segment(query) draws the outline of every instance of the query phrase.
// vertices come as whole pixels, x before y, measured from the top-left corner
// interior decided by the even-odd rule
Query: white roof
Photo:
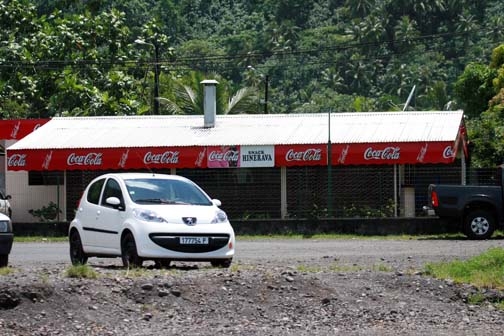
[[[328,112],[314,114],[273,114],[251,115],[216,115],[214,128],[203,128],[204,116],[125,116],[103,117],[62,117],[54,118],[7,149],[54,149],[77,148],[117,148],[187,146],[251,145],[312,144],[328,143]],[[344,144],[359,143],[455,141],[463,120],[463,111],[448,111],[367,112],[359,113],[331,113],[331,142]]]

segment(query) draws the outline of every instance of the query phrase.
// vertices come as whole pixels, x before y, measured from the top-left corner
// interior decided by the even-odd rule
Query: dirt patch
[[[17,268],[9,275],[0,277],[0,327],[3,335],[181,335],[212,335],[216,334],[237,335],[373,335],[400,333],[404,335],[457,335],[466,334],[493,335],[501,333],[504,325],[504,314],[488,301],[501,298],[500,292],[488,291],[483,294],[488,300],[478,305],[469,304],[469,298],[482,293],[477,289],[427,277],[419,273],[394,270],[378,271],[356,267],[346,271],[336,270],[322,263],[308,270],[296,265],[235,264],[229,269],[211,268],[204,264],[176,264],[168,269],[145,268],[139,272],[129,272],[117,266],[92,266],[100,276],[96,279],[73,279],[65,276],[66,265],[43,267]]]

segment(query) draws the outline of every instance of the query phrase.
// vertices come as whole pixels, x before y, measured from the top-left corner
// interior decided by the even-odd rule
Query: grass
[[[0,276],[5,276],[10,274],[14,272],[14,269],[10,267],[1,267],[0,270]]]
[[[69,237],[65,236],[47,236],[49,237],[43,236],[14,236],[14,242],[24,243],[43,242],[67,242]]]
[[[463,283],[470,284],[482,288],[487,288],[504,290],[504,248],[492,248],[479,255],[464,261],[460,260],[451,261],[451,262],[430,263],[426,265],[426,274],[433,276],[437,278],[450,279],[457,283]]]
[[[80,278],[95,279],[98,277],[98,273],[88,265],[73,265],[68,268],[65,273],[67,277],[74,278]]]
[[[480,289],[489,289],[504,290],[504,248],[492,248],[481,254],[464,261],[459,260],[448,262],[430,263],[425,266],[426,274],[441,279],[450,279],[457,283],[461,283],[470,284]],[[468,303],[477,305],[486,302],[487,298],[482,291],[468,296]],[[500,299],[494,299],[492,303],[500,310],[504,310],[504,300]]]

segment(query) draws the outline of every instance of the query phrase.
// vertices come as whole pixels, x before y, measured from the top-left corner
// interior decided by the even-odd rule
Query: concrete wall
[[[405,234],[416,235],[439,234],[459,232],[459,226],[455,223],[444,222],[436,217],[418,217],[414,218],[366,218],[344,219],[332,219],[266,220],[252,220],[232,221],[232,225],[237,236],[244,235],[277,235],[301,234],[307,237],[316,234],[355,234],[364,236],[369,235],[394,235]],[[21,236],[63,236],[67,235],[69,222],[51,222],[49,223],[13,223],[14,235]]]
[[[62,212],[59,220],[63,221],[67,219],[65,217],[66,209],[65,184],[59,186],[55,185],[47,186],[28,186],[28,172],[24,171],[17,172],[7,171],[6,176],[6,192],[13,197],[10,201],[13,215],[12,216],[12,220],[14,223],[19,222],[35,222],[39,221],[28,212],[31,209],[38,209],[43,206],[47,206],[51,201],[59,205]]]

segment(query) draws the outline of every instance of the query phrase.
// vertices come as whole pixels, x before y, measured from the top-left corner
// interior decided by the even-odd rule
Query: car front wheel
[[[8,255],[6,254],[4,255],[0,255],[0,268],[3,267],[7,267],[8,263]]]
[[[143,261],[138,255],[135,240],[132,234],[128,233],[122,240],[122,253],[121,257],[122,257],[123,264],[125,268],[140,267],[142,266]]]
[[[489,239],[492,235],[495,229],[495,219],[491,212],[483,210],[477,210],[473,211],[466,216],[465,223],[464,231],[468,238],[473,239],[481,240],[485,239]]]
[[[166,269],[170,267],[171,261],[170,259],[159,259],[155,261],[155,267],[161,269]]]
[[[70,255],[71,261],[73,265],[85,265],[88,259],[87,255],[84,253],[80,236],[78,232],[73,230],[70,236]]]

